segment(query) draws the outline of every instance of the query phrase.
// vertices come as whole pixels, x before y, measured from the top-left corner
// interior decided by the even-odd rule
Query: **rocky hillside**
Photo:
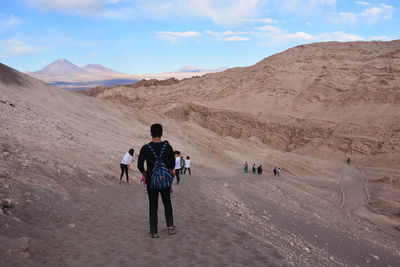
[[[269,57],[250,67],[229,69],[225,71],[192,78],[166,86],[135,87],[119,86],[103,90],[97,97],[128,105],[139,109],[147,107],[180,121],[190,121],[219,134],[245,139],[254,136],[271,147],[286,151],[341,158],[351,156],[367,164],[382,164],[389,167],[398,167],[400,140],[400,128],[398,121],[400,114],[400,40],[389,42],[351,42],[345,43],[335,42],[319,43],[299,46]]]

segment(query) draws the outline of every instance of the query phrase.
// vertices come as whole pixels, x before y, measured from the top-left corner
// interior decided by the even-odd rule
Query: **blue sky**
[[[400,39],[400,0],[364,1],[318,0],[125,0],[3,0],[0,7],[0,62],[22,71],[35,71],[60,58],[65,58],[80,66],[92,63],[97,63],[119,71],[132,74],[166,72],[186,66],[193,66],[206,69],[252,65],[268,56],[299,44],[324,41],[387,40]]]

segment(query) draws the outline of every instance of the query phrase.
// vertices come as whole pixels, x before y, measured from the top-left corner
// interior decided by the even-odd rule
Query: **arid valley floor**
[[[139,85],[97,88],[86,94],[55,89],[43,82],[0,64],[0,266],[346,266],[400,266],[400,41],[388,42],[323,43],[295,47],[246,68],[237,68],[171,83],[143,82]],[[148,201],[135,166],[131,168],[132,184],[118,184],[120,158],[132,146],[137,153],[142,145],[150,141],[149,126],[156,122],[163,123],[165,131],[164,137],[175,149],[192,158],[192,175],[183,175],[181,185],[174,186],[173,201],[177,234],[169,237],[165,231],[160,231],[160,239],[151,239],[148,233]],[[264,165],[264,175],[242,173],[244,161]],[[281,177],[271,175],[273,166],[282,167]],[[160,230],[164,227],[163,208],[160,204],[159,217]],[[353,160],[349,166],[345,162],[348,156]]]

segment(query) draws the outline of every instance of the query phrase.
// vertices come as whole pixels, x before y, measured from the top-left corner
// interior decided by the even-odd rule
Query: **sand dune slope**
[[[0,64],[0,201],[0,256],[2,266],[165,266],[335,266],[352,265],[397,266],[400,261],[399,237],[373,223],[364,220],[341,207],[343,199],[339,174],[343,164],[335,157],[318,157],[320,152],[333,152],[322,144],[318,153],[307,153],[307,145],[289,150],[281,135],[275,133],[262,138],[259,131],[271,128],[287,133],[292,143],[301,141],[306,145],[305,131],[299,131],[295,126],[289,133],[280,121],[282,114],[276,115],[276,127],[250,120],[254,133],[246,137],[241,134],[242,118],[248,118],[248,114],[229,110],[225,107],[195,101],[206,93],[192,89],[188,111],[169,95],[182,84],[172,85],[157,99],[150,101],[147,97],[155,87],[137,88],[132,96],[115,95],[114,101],[126,100],[129,105],[122,105],[54,89],[39,81]],[[142,187],[137,181],[140,175],[133,169],[131,173],[136,182],[132,185],[118,184],[119,160],[129,147],[137,149],[149,140],[148,131],[150,123],[161,122],[165,127],[165,136],[175,148],[192,157],[193,176],[184,176],[180,186],[175,188],[173,200],[177,235],[168,237],[163,230],[162,207],[159,213],[161,238],[156,240],[149,238],[147,220],[147,199]],[[241,174],[241,164],[246,160],[264,165],[265,175]],[[295,122],[312,132],[317,132],[312,120],[290,117],[284,123]],[[389,172],[388,166],[367,168],[368,157],[362,164],[362,172],[369,174]],[[277,165],[282,167],[282,176],[276,178],[270,174],[270,168]],[[367,183],[387,183],[397,179],[391,178]],[[391,219],[398,223],[398,217],[390,210]],[[396,169],[391,168],[391,177],[395,177]],[[144,101],[148,101],[149,107],[144,107]],[[318,142],[310,142],[316,148]],[[225,127],[224,121],[232,126]],[[328,122],[321,127],[332,125]],[[213,82],[221,82],[220,77]]]

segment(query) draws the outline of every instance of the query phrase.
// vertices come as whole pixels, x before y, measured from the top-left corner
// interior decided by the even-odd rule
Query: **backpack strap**
[[[166,142],[163,142],[163,146],[161,150],[159,158],[162,158],[163,155],[167,144]]]
[[[163,142],[163,146],[161,150],[160,154],[158,157],[155,151],[151,145],[150,144],[149,142],[147,145],[152,153],[153,155],[157,160],[162,158],[164,152],[167,144],[167,142]]]
[[[153,148],[150,144],[149,142],[147,145],[155,158],[158,159],[158,158]]]

